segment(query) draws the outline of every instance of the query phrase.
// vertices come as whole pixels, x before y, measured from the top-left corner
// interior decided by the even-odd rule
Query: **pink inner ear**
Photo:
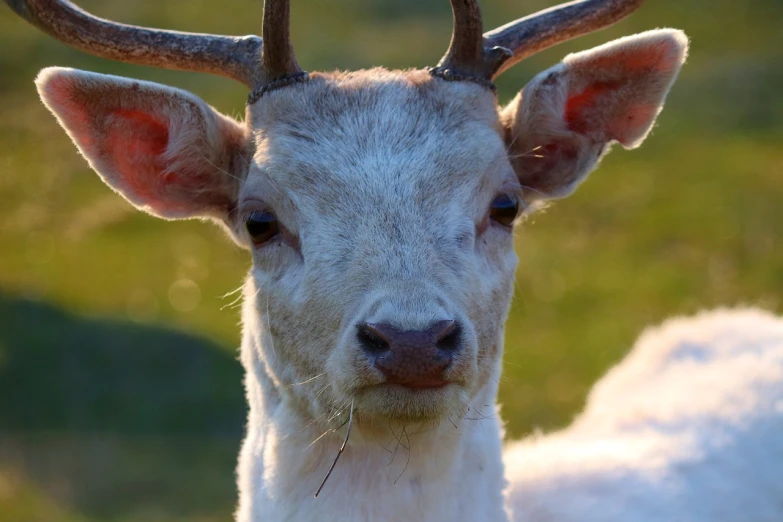
[[[664,41],[653,45],[624,49],[620,52],[589,58],[575,65],[574,74],[593,78],[581,92],[570,93],[565,105],[564,117],[569,129],[579,134],[596,136],[600,140],[616,140],[625,145],[632,144],[646,133],[657,114],[661,99],[662,77],[667,77],[679,63],[677,49],[669,42]],[[601,76],[613,78],[610,80],[601,80]]]
[[[110,115],[124,119],[134,135],[135,140],[130,144],[132,148],[129,152],[132,154],[149,154],[158,155],[164,152],[168,142],[168,126],[152,115],[141,110],[121,109],[112,110]],[[113,141],[117,136],[110,136],[108,138],[112,146],[124,144]]]
[[[582,134],[586,134],[592,129],[590,127],[600,123],[596,121],[591,121],[591,111],[595,110],[601,103],[601,97],[609,95],[613,91],[615,91],[621,88],[621,83],[617,81],[611,82],[597,82],[587,87],[586,89],[579,93],[568,97],[565,107],[565,120],[568,126],[569,130]]]
[[[194,205],[205,207],[228,206],[229,202],[222,196],[218,197],[214,191],[208,190],[215,181],[211,171],[203,171],[198,168],[188,168],[188,161],[175,162],[185,171],[172,171],[165,154],[169,146],[169,126],[160,115],[137,109],[114,109],[109,112],[106,122],[104,146],[127,196],[132,198],[136,203],[146,205],[162,215],[187,214]],[[198,167],[200,162],[196,160],[191,166]],[[190,152],[198,155],[200,151],[194,150]],[[182,150],[177,154],[186,154]]]
[[[157,207],[162,196],[161,192],[173,179],[163,175],[165,169],[161,156],[167,149],[169,138],[168,125],[148,112],[131,109],[115,109],[110,112],[105,130],[105,147],[117,172],[120,176],[122,184],[139,199],[153,207]]]
[[[583,135],[592,134],[600,136],[605,140],[616,140],[624,144],[632,141],[638,136],[644,133],[657,112],[658,106],[642,99],[631,98],[623,91],[625,86],[619,82],[599,82],[587,87],[584,91],[568,98],[566,102],[564,117],[569,130]]]
[[[609,135],[613,137],[626,146],[638,136],[644,134],[659,110],[657,105],[647,104],[642,103],[624,108],[626,109],[615,115],[607,124]]]

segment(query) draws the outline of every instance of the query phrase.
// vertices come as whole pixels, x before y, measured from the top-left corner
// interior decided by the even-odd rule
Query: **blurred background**
[[[249,258],[211,225],[195,222],[161,222],[135,211],[102,184],[38,100],[32,81],[42,66],[61,65],[146,79],[189,89],[226,114],[243,115],[245,88],[221,78],[124,65],[85,56],[41,34],[4,7],[0,8],[0,522],[129,522],[230,521],[235,498],[233,467],[243,428],[244,403],[238,362],[239,314],[233,295],[249,265]],[[684,29],[692,39],[691,55],[651,136],[638,152],[614,151],[578,193],[528,222],[517,232],[520,260],[516,295],[508,327],[501,400],[510,438],[564,427],[580,409],[591,384],[626,353],[641,330],[669,316],[722,305],[751,304],[782,312],[783,276],[783,3],[777,0],[651,0],[632,17],[610,29],[551,49],[515,67],[498,81],[501,103],[506,103],[532,76],[571,52],[591,47],[620,36],[667,25]],[[294,0],[292,34],[300,63],[308,70],[377,66],[400,68],[433,65],[446,49],[452,25],[447,0]],[[156,1],[80,0],[85,9],[117,21],[184,30],[241,35],[260,32],[261,0],[162,0]],[[542,0],[484,0],[485,25],[489,29],[554,3]]]

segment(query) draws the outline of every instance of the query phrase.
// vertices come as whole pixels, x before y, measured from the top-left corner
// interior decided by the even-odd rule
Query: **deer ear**
[[[42,100],[55,116],[92,167],[105,182],[134,205],[156,216],[171,219],[197,217],[225,218],[235,204],[238,188],[238,167],[234,166],[247,143],[245,128],[235,121],[221,115],[197,97],[186,92],[152,83],[62,68],[47,68],[40,73],[36,82]]]
[[[688,41],[684,33],[678,30],[665,29],[651,31],[613,41],[600,47],[567,56],[561,63],[535,77],[502,112],[510,160],[523,186],[528,188],[528,201],[567,196],[591,172],[612,143],[619,142],[625,149],[632,149],[640,145],[652,127],[668,92],[686,58]]]

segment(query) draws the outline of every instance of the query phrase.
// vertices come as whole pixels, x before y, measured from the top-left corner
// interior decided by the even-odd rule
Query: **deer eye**
[[[254,244],[259,246],[274,238],[279,233],[277,218],[269,212],[255,211],[248,216],[246,223],[246,228]]]
[[[490,217],[492,220],[505,227],[511,227],[517,217],[519,210],[519,202],[517,198],[507,194],[500,194],[493,201],[490,210]]]

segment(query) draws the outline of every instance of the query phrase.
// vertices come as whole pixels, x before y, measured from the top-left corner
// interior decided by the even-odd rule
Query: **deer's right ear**
[[[679,30],[664,29],[651,31],[613,41],[597,48],[567,56],[561,63],[535,77],[503,111],[501,116],[505,129],[510,161],[526,191],[526,201],[568,196],[594,168],[612,143],[619,142],[624,148],[631,149],[640,145],[652,127],[668,92],[686,58],[688,43],[687,37]]]
[[[42,101],[53,113],[92,167],[106,183],[137,207],[157,216],[170,219],[197,217],[210,217],[224,219],[235,206],[242,163],[241,157],[248,142],[246,129],[234,120],[221,115],[197,97],[186,92],[152,83],[62,68],[46,68],[39,75],[36,82]]]

